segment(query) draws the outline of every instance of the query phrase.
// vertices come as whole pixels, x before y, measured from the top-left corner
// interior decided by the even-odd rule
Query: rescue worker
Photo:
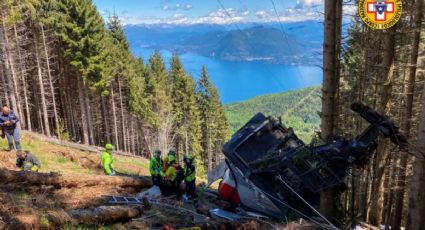
[[[16,156],[17,154],[16,165],[17,167],[21,168],[22,171],[27,171],[38,172],[39,168],[41,168],[41,164],[37,157],[28,151],[17,150]]]
[[[2,130],[2,135],[5,135],[7,138],[9,147],[9,151],[12,151],[16,146],[16,150],[21,150],[20,140],[19,133],[17,128],[17,124],[19,120],[18,116],[11,110],[10,110],[8,106],[4,106],[0,115],[0,126]]]
[[[193,155],[190,154],[184,157],[184,159],[185,166],[184,167],[184,179],[186,187],[186,194],[189,199],[192,199],[197,197],[196,192],[196,183],[195,185],[196,177],[196,172],[194,163],[194,159]]]
[[[172,156],[176,157],[177,153],[176,149],[175,148],[171,148],[168,153],[168,156]]]
[[[181,194],[180,189],[180,185],[183,179],[183,171],[181,167],[176,161],[176,159],[174,155],[169,155],[168,158],[168,167],[166,171],[165,170],[164,181],[164,194],[166,195],[177,194],[179,197]]]
[[[150,167],[150,172],[152,177],[152,181],[153,185],[155,185],[161,188],[162,187],[163,173],[164,175],[163,168],[163,161],[161,157],[161,153],[160,149],[156,149],[154,153],[154,155],[150,160],[149,169]]]
[[[176,154],[177,156],[175,148],[171,148],[168,152],[167,155],[164,159],[163,168],[163,170],[165,173],[170,165],[169,164],[169,160],[168,160],[170,156],[174,157],[175,160],[176,158]]]
[[[115,175],[115,173],[113,163],[113,159],[112,154],[114,149],[114,145],[110,144],[106,144],[105,147],[105,151],[102,152],[101,157],[101,164],[103,168],[105,174],[111,176]]]

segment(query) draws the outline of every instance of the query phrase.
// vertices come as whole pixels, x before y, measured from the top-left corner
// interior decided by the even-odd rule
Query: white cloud
[[[193,6],[192,4],[187,4],[183,5],[178,3],[174,5],[167,5],[167,4],[162,6],[162,9],[165,11],[173,11],[186,10],[190,10],[194,7]]]
[[[128,25],[147,24],[153,24],[162,23],[162,21],[161,19],[154,16],[119,16],[119,18],[124,25]]]
[[[300,1],[307,5],[319,5],[323,4],[323,0],[302,0]]]
[[[246,16],[250,14],[250,11],[248,10],[243,10],[245,11],[241,11],[241,14],[244,16]]]
[[[228,24],[233,23],[240,22],[244,20],[244,17],[238,13],[235,9],[231,8],[226,8],[228,9],[220,9],[216,11],[212,12],[207,15],[191,21],[192,24],[201,23],[222,24]]]
[[[172,24],[183,24],[188,22],[188,18],[182,14],[174,14],[172,17],[167,20],[167,23]]]
[[[273,22],[294,22],[310,20],[323,20],[323,8],[321,5],[324,0],[298,0],[294,6],[290,8],[280,10],[277,15],[274,9],[266,8],[251,12],[246,8],[241,8],[237,9],[233,8],[219,9],[202,16],[196,17],[188,17],[184,12],[193,8],[193,5],[189,4],[177,4],[173,5],[167,4],[162,6],[162,9],[166,11],[178,11],[174,15],[167,17],[163,17],[159,18],[154,16],[150,17],[144,16],[129,16],[125,14],[121,15],[121,19],[124,24],[154,24],[158,23],[171,24],[198,24],[202,23],[215,24],[227,24],[243,22],[258,22],[262,23]],[[353,13],[356,11],[355,7],[348,7],[344,6],[344,13]]]
[[[243,12],[239,12],[232,8],[224,9],[220,9],[216,11],[211,12],[207,15],[196,18],[189,18],[183,14],[177,13],[167,18],[160,18],[153,16],[147,17],[149,16],[124,16],[126,15],[120,17],[121,21],[126,25],[145,24],[155,24],[159,23],[170,24],[198,24],[202,23],[217,24],[229,24],[234,23],[241,22],[245,19],[243,16]]]
[[[257,18],[260,19],[265,19],[270,17],[270,15],[265,11],[257,11],[256,14]]]
[[[276,13],[273,9],[268,12],[268,11],[261,10],[256,12],[257,21],[264,22],[294,22],[312,20],[319,20],[324,16],[317,11],[319,10],[308,8],[299,8],[293,7],[295,8],[289,8],[282,11],[278,12],[278,16]],[[311,0],[309,1],[313,1],[315,0]]]

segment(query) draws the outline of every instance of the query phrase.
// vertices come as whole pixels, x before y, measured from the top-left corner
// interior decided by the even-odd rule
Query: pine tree
[[[168,151],[170,147],[170,137],[173,123],[173,119],[171,99],[169,93],[169,86],[165,64],[159,52],[155,52],[149,60],[148,72],[146,77],[145,90],[145,94],[148,102],[154,115],[150,120],[152,121],[151,125],[153,130],[153,136],[149,137],[153,140],[152,142],[163,151]]]
[[[199,111],[196,103],[195,84],[193,78],[187,75],[179,58],[177,55],[173,55],[171,59],[171,65],[168,76],[168,79],[171,90],[170,94],[173,101],[173,111],[172,109],[174,126],[173,133],[174,131],[173,139],[174,145],[177,147],[178,153],[185,153],[180,155],[192,154],[196,157],[199,170],[203,168],[201,162],[202,156],[200,155],[202,148],[200,144],[200,134],[201,126],[199,118]]]
[[[202,145],[204,152],[204,163],[207,167],[207,171],[211,171],[213,166],[213,162],[219,160],[219,154],[221,154],[221,146],[228,137],[229,129],[228,122],[223,109],[217,90],[212,83],[209,78],[208,72],[205,66],[203,66],[201,78],[199,79],[197,87],[197,102],[200,112],[202,128]]]

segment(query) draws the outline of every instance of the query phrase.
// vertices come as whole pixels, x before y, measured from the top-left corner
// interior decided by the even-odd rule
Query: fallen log
[[[147,177],[114,176],[96,175],[91,175],[69,174],[62,175],[58,173],[40,173],[28,172],[16,171],[0,168],[0,181],[3,183],[13,183],[24,182],[30,185],[51,185],[57,188],[65,187],[69,188],[74,187],[83,187],[100,186],[105,185],[112,186],[142,188],[146,188],[151,186],[151,180]]]
[[[51,211],[47,213],[47,220],[55,226],[63,226],[69,224],[75,225],[82,224],[92,225],[105,224],[109,224],[119,222],[126,222],[132,219],[140,216],[143,212],[141,207],[137,206],[99,206],[99,207],[88,209],[78,209],[70,210],[66,212],[62,210],[58,211]]]

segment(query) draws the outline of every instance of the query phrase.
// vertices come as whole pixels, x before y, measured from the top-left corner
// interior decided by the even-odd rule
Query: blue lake
[[[276,93],[313,86],[322,85],[322,71],[320,67],[312,66],[294,66],[274,64],[269,64],[261,62],[233,62],[220,60],[189,53],[179,55],[186,71],[196,79],[200,78],[202,65],[206,65],[211,79],[219,90],[222,102],[226,104],[246,100],[258,96],[266,94]],[[133,52],[138,56],[142,57],[146,61],[154,50],[145,48],[133,47]],[[168,51],[162,50],[161,53],[168,67],[172,53]]]

